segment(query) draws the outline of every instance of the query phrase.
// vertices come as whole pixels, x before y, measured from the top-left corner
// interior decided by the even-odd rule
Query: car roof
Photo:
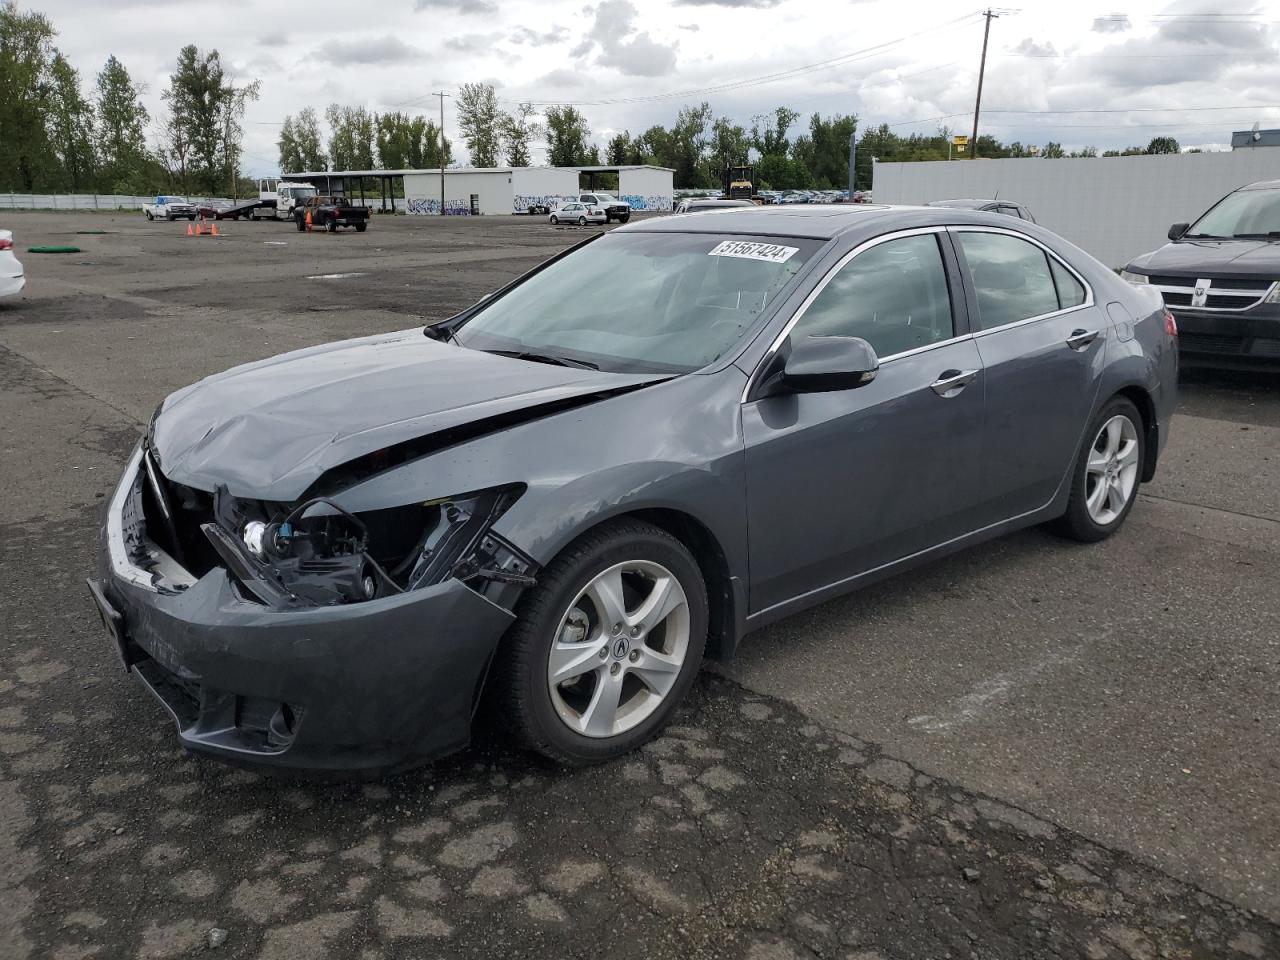
[[[1239,191],[1251,191],[1280,189],[1280,180],[1269,180],[1265,181],[1260,181],[1248,184],[1239,188]]]
[[[693,214],[680,214],[642,221],[617,228],[614,232],[647,232],[749,234],[768,236],[789,236],[828,240],[853,231],[885,232],[892,229],[965,223],[1007,226],[1010,218],[1004,215],[963,209],[945,210],[935,207],[876,204],[806,204],[802,205],[772,205],[725,209],[712,216]]]
[[[977,209],[984,205],[998,202],[1002,202],[1016,205],[1016,201],[997,201],[992,199],[970,198],[958,198],[954,199],[950,199],[930,201],[926,202],[926,206],[961,208],[970,208]]]

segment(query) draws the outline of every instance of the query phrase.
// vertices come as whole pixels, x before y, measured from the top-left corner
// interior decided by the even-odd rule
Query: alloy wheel
[[[660,705],[680,678],[690,639],[690,606],[680,581],[669,569],[655,562],[638,560],[615,564],[593,577],[581,590],[560,621],[549,653],[547,677],[552,703],[560,719],[573,731],[595,739],[619,735],[647,719]]]
[[[1118,413],[1103,424],[1089,450],[1086,471],[1085,505],[1093,521],[1101,526],[1107,526],[1115,522],[1123,512],[1134,492],[1138,477],[1140,448],[1136,426],[1127,416]]]

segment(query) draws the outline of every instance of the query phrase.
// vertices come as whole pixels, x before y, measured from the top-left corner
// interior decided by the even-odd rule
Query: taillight
[[[11,239],[0,238],[0,251],[6,250],[10,250],[14,247]]]
[[[1165,331],[1168,336],[1176,338],[1178,335],[1177,325],[1174,316],[1167,308],[1164,314]]]

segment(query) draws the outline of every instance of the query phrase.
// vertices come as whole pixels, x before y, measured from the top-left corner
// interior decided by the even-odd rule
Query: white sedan
[[[0,230],[0,297],[16,295],[21,291],[25,283],[24,269],[20,261],[15,257],[13,240],[11,231],[5,230]]]
[[[602,208],[576,201],[559,204],[549,215],[549,222],[553,224],[566,223],[575,223],[579,225],[585,225],[589,223],[605,223],[609,220],[606,211]]]

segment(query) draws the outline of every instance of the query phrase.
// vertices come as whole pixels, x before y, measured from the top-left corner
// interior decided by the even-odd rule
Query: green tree
[[[135,193],[155,184],[149,182],[151,162],[146,146],[144,130],[150,116],[140,99],[141,91],[134,83],[124,65],[112,54],[97,77],[96,107],[98,126],[98,152],[103,185],[108,192]]]
[[[498,165],[501,145],[500,121],[501,117],[494,88],[491,84],[479,83],[463,83],[459,89],[457,97],[457,113],[459,128],[469,151],[471,165],[477,167],[492,167]]]
[[[531,141],[539,129],[536,123],[530,122],[535,112],[531,103],[520,103],[513,112],[502,114],[499,119],[499,132],[507,164],[514,167],[522,167],[529,166],[531,162]]]
[[[91,185],[96,163],[94,144],[95,136],[93,107],[82,94],[78,72],[61,54],[55,51],[50,68],[51,85],[49,98],[48,127],[49,139],[61,169],[60,183],[75,193]]]
[[[1176,154],[1180,152],[1180,145],[1177,139],[1170,136],[1158,136],[1151,139],[1144,152],[1147,154]]]
[[[702,188],[711,186],[715,182],[707,175],[703,162],[708,142],[708,129],[712,121],[712,111],[709,104],[705,101],[698,106],[686,106],[681,108],[670,131],[671,162],[662,165],[674,167],[674,185],[678,188]]]
[[[422,117],[412,118],[402,112],[393,112],[375,116],[376,146],[379,167],[384,170],[409,168],[414,165],[412,159],[414,153],[421,155]]]
[[[194,44],[181,48],[168,88],[161,94],[171,112],[166,131],[168,152],[177,168],[183,192],[194,190],[209,194],[217,193],[222,182],[222,160],[224,133],[224,112],[227,108],[229,93],[218,51],[200,52]]]
[[[772,115],[761,115],[754,117],[750,135],[752,144],[762,156],[776,155],[787,156],[790,145],[787,132],[799,117],[799,113],[787,107],[777,107]]]
[[[319,120],[313,107],[304,107],[298,114],[294,121],[294,132],[297,154],[297,165],[294,171],[314,171],[328,169],[328,159],[323,149]]]
[[[228,85],[224,92],[221,105],[222,135],[220,146],[220,159],[228,194],[238,196],[239,169],[242,154],[243,132],[242,122],[247,103],[259,99],[260,81],[254,80],[242,87]]]
[[[711,127],[707,165],[707,175],[713,184],[718,184],[721,180],[723,172],[728,166],[746,163],[751,145],[750,137],[743,127],[735,124],[727,118],[722,117],[715,120]]]
[[[305,169],[302,165],[295,122],[290,115],[286,115],[281,125],[277,142],[278,152],[278,165],[282,174],[301,171]]]
[[[820,189],[843,188],[849,184],[849,143],[857,128],[857,116],[838,115],[825,119],[816,113],[811,116],[808,152],[805,162],[813,177],[815,185]]]
[[[335,103],[326,108],[326,119],[330,127],[329,154],[332,170],[370,169],[374,168],[375,132],[375,119],[365,107],[341,106]]]
[[[608,142],[606,149],[607,162],[611,165],[625,165],[631,162],[629,158],[632,145],[630,136],[628,132],[624,131],[614,135]]]
[[[1056,159],[1063,158],[1065,154],[1061,144],[1050,140],[1041,151],[1041,157],[1047,159]]]
[[[47,182],[54,160],[49,143],[46,123],[48,108],[50,67],[54,51],[52,42],[55,32],[49,20],[42,14],[33,11],[20,13],[12,1],[0,5],[0,183],[9,188],[30,191]]]
[[[572,166],[585,164],[588,153],[587,140],[590,131],[585,118],[574,106],[550,107],[546,112],[546,131],[548,146],[548,163],[553,166]]]

